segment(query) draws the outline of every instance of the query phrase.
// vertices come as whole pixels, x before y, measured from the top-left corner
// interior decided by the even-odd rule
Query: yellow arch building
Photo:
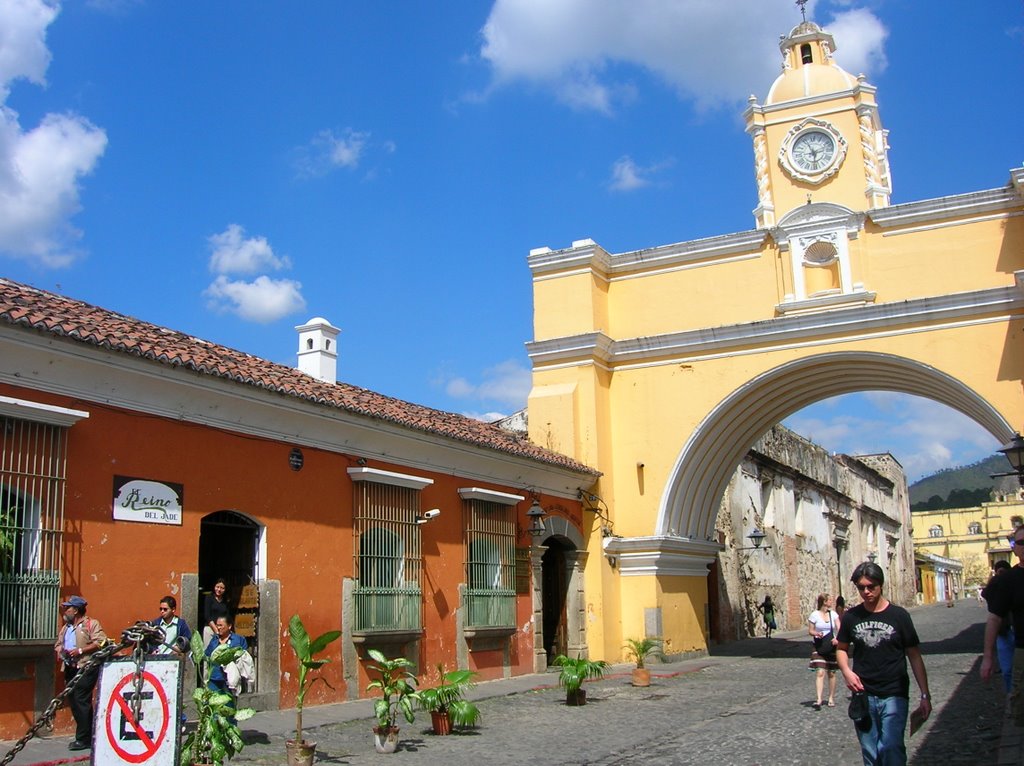
[[[653,615],[675,653],[706,650],[707,568],[719,550],[714,523],[728,481],[748,449],[771,425],[817,400],[860,390],[890,390],[932,398],[965,413],[1005,442],[1024,422],[1020,344],[1024,307],[1024,167],[1011,170],[1007,186],[892,206],[887,136],[881,122],[874,87],[835,64],[833,36],[807,21],[780,40],[784,68],[761,104],[752,97],[744,115],[753,144],[758,198],[751,230],[630,252],[608,253],[590,239],[560,250],[538,248],[529,254],[534,290],[533,386],[528,405],[530,437],[537,443],[574,457],[604,473],[592,494],[600,500],[586,539],[585,604],[589,651],[596,656],[619,657],[624,636],[643,635]]]

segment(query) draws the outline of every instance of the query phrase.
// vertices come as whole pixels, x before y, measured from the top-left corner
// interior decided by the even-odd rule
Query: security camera
[[[438,517],[441,513],[440,509],[436,508],[429,510],[424,513],[424,518],[428,520]]]

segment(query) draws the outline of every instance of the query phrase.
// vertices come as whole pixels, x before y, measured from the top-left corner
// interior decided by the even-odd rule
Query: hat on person
[[[82,597],[74,594],[61,604],[62,607],[69,607],[82,608],[87,606],[87,601]]]

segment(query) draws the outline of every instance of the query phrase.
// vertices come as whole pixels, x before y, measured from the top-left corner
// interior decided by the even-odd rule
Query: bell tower
[[[832,35],[806,19],[781,38],[782,70],[761,105],[752,94],[745,115],[746,129],[753,139],[758,199],[754,212],[757,228],[771,228],[793,210],[810,202],[829,202],[859,212],[888,205],[891,191],[886,135],[879,118],[875,87],[867,83],[863,75],[854,77],[837,65],[832,56],[836,46]]]

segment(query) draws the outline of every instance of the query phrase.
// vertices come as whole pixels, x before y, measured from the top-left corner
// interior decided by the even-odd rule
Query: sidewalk
[[[790,658],[803,651],[806,633],[803,629],[779,633],[771,640],[755,638],[714,647],[712,655],[653,665],[652,675],[663,680],[662,689],[683,680],[684,676],[709,668],[723,668],[699,683],[720,683],[726,668],[755,658],[777,663],[780,658]],[[294,710],[262,711],[244,723],[246,738],[250,744],[237,760],[256,763],[279,763],[284,761],[282,740],[292,736],[295,717]],[[515,706],[529,706],[533,711],[541,709],[530,693],[557,688],[557,673],[549,672],[480,683],[469,693],[473,700],[483,700],[517,695]],[[303,711],[304,728],[310,739],[326,739],[335,725],[372,719],[372,700],[364,699],[307,708]],[[53,736],[31,741],[13,762],[19,766],[55,766],[59,764],[88,762],[88,755],[67,751],[70,736]],[[992,732],[999,744],[998,766],[1023,766],[1024,730],[1005,720]],[[631,664],[612,666],[603,681],[594,682],[594,696],[599,698],[627,686]],[[448,759],[449,766],[456,766],[470,756],[471,737],[458,743],[459,756]],[[834,720],[840,738],[848,745],[846,721],[840,716]],[[604,720],[611,726],[612,719],[598,718],[590,723],[600,728],[592,731],[591,738],[600,739]],[[652,696],[650,714],[672,702],[667,698],[655,702]],[[603,715],[614,708],[596,704],[591,713]],[[433,747],[435,757],[444,757],[439,745],[428,740],[428,751]],[[744,707],[747,725],[754,731],[759,728]],[[5,755],[13,743],[0,743],[0,759]],[[771,709],[771,705],[760,703],[751,706],[753,711]],[[509,707],[502,702],[503,717],[510,722]],[[488,744],[495,744],[496,734],[493,730],[486,739]],[[517,731],[514,736],[530,736],[531,730]],[[719,703],[702,697],[705,707]],[[723,708],[719,716],[737,713]],[[928,724],[943,727],[943,723],[937,720]],[[796,670],[796,676],[802,679],[804,671]],[[741,673],[735,667],[729,674]],[[794,716],[809,715],[793,711]],[[845,715],[845,709],[835,711]],[[926,756],[922,762],[931,762]]]

